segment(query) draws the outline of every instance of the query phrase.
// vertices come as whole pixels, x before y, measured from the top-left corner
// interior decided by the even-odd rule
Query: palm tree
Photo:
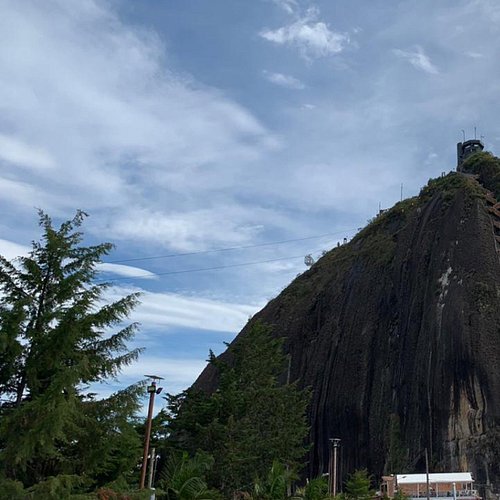
[[[205,478],[206,473],[211,469],[213,462],[213,458],[207,454],[198,453],[191,459],[186,452],[181,453],[173,453],[170,457],[161,476],[160,483],[160,487],[166,491],[168,500],[220,500],[221,495],[218,491],[208,488]]]
[[[328,491],[328,482],[325,477],[318,477],[311,480],[303,487],[298,489],[295,495],[295,499],[306,500],[325,500],[330,498]]]
[[[288,468],[281,463],[275,460],[267,476],[264,480],[257,479],[254,483],[253,493],[251,496],[256,500],[281,500],[287,498],[288,494],[288,490],[293,480],[297,478],[297,477],[294,471]]]

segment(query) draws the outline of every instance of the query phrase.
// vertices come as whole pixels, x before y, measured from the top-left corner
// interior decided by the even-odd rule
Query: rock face
[[[373,221],[349,243],[331,251],[295,280],[252,319],[272,324],[276,335],[285,339],[285,348],[291,357],[290,378],[314,389],[310,409],[310,439],[313,445],[308,461],[308,475],[312,476],[327,470],[329,437],[342,438],[341,466],[343,475],[363,466],[377,477],[383,473],[400,473],[424,470],[424,449],[428,449],[431,471],[472,471],[478,485],[486,485],[485,494],[500,490],[500,243],[495,240],[495,223],[500,222],[494,213],[492,195],[471,176],[451,174],[430,182],[418,197],[403,201]],[[208,367],[195,383],[197,387],[210,391],[216,387],[217,377],[212,367]]]

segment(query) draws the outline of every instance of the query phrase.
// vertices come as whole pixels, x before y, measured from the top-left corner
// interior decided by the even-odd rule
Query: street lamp
[[[157,387],[156,382],[164,378],[159,376],[153,375],[144,375],[152,380],[150,385],[148,385],[147,390],[149,394],[149,405],[146,426],[145,439],[144,446],[143,459],[141,471],[140,489],[144,489],[145,485],[145,481],[146,475],[150,441],[151,430],[153,409],[154,409],[154,398],[156,394],[160,394],[162,390],[162,387]]]
[[[329,474],[329,484],[328,490],[330,495],[336,496],[337,492],[337,482],[338,484],[337,475],[338,449],[340,446],[341,438],[329,438],[330,445]]]

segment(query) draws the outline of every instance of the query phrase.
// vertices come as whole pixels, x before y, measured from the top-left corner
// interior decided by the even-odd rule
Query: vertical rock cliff
[[[314,389],[310,409],[310,439],[313,445],[308,462],[309,476],[328,470],[328,437],[341,437],[343,446],[341,459],[343,474],[365,466],[374,474],[422,471],[424,466],[424,449],[428,448],[432,471],[471,470],[478,484],[484,485],[487,494],[500,488],[500,207],[500,161],[482,152],[471,157],[464,169],[469,175],[455,173],[429,182],[418,197],[403,201],[373,221],[349,243],[331,251],[295,280],[253,318],[274,325],[274,335],[285,338],[285,348],[291,357],[290,378]],[[195,385],[209,392],[216,387],[217,377],[214,368],[208,366]]]

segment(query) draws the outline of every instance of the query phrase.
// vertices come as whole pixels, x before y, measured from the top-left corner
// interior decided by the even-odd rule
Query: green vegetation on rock
[[[486,189],[490,190],[497,199],[500,199],[500,159],[487,152],[480,152],[471,156],[463,163],[462,167],[465,172],[478,175],[478,180]]]

